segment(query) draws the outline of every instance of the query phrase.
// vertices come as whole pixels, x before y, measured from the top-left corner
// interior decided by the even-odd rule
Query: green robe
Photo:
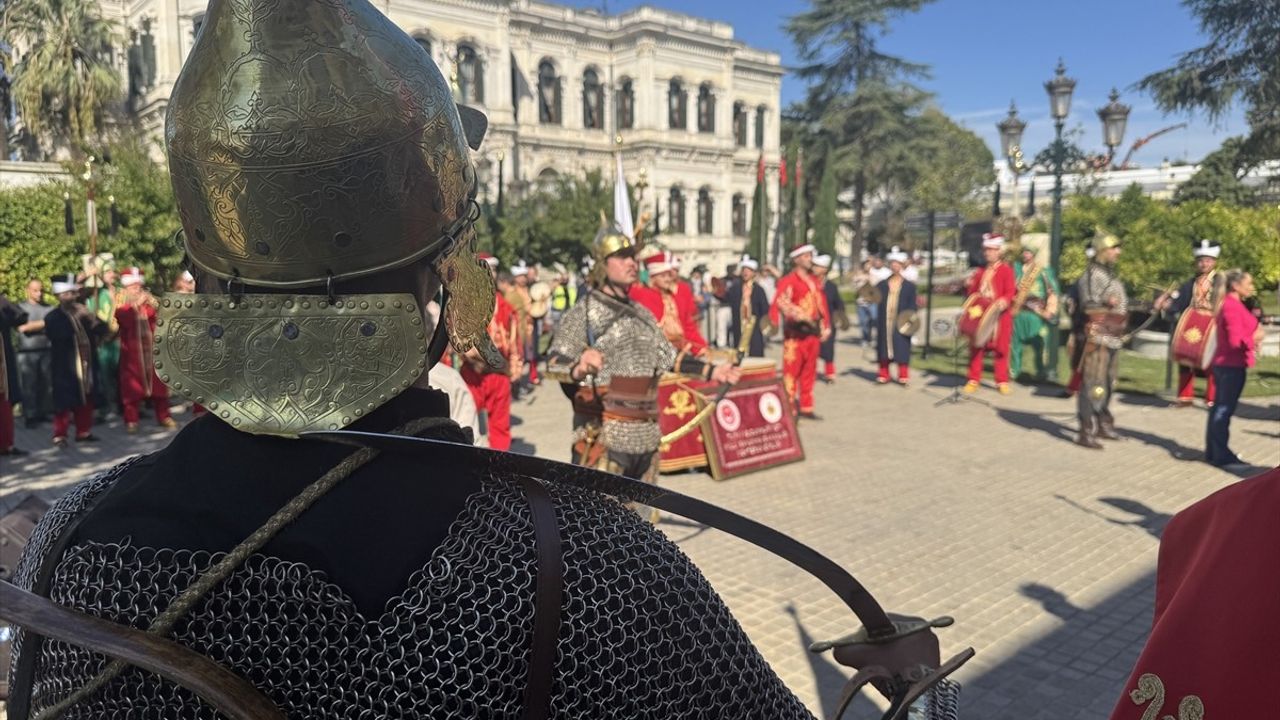
[[[1036,379],[1045,379],[1045,349],[1049,332],[1049,322],[1036,313],[1024,308],[1014,318],[1012,342],[1010,348],[1010,362],[1011,374],[1015,379],[1023,372],[1023,347],[1029,343],[1032,347]],[[1061,298],[1056,280],[1050,267],[1043,266],[1028,295],[1047,299],[1051,293]],[[1021,283],[1023,276],[1023,263],[1017,263],[1014,268],[1016,282]]]

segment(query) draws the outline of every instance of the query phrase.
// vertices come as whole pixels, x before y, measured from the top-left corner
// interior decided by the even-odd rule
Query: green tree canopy
[[[914,122],[915,130],[912,152],[917,161],[909,192],[911,207],[916,210],[957,210],[967,215],[981,214],[986,206],[979,196],[995,183],[994,156],[984,141],[973,132],[958,125],[938,108],[927,108]]]
[[[1232,137],[1225,140],[1222,146],[1205,157],[1195,175],[1177,189],[1175,196],[1175,202],[1198,200],[1219,200],[1228,204],[1247,205],[1255,203],[1260,195],[1241,181],[1251,162],[1245,158],[1245,140],[1240,137]]]
[[[787,29],[797,46],[802,65],[798,71],[799,76],[810,83],[806,102],[802,108],[804,120],[819,124],[829,137],[832,152],[825,160],[837,164],[838,181],[849,177],[852,187],[853,233],[852,256],[855,261],[861,254],[864,231],[863,224],[868,193],[901,182],[904,170],[911,162],[904,148],[912,114],[920,110],[928,95],[908,82],[927,75],[927,67],[880,51],[880,42],[892,21],[906,13],[916,11],[932,0],[812,0],[810,9],[789,19]]]
[[[120,74],[112,65],[113,48],[119,46],[119,39],[112,24],[103,17],[100,5],[96,0],[10,0],[0,5],[0,38],[25,51],[20,57],[5,59],[4,66],[14,68],[12,92],[25,126],[36,142],[49,154],[59,143],[69,144],[76,153],[100,141],[109,116],[122,100],[122,82]]]
[[[521,258],[531,264],[561,262],[570,267],[578,267],[590,253],[591,244],[599,228],[601,211],[611,218],[613,205],[612,185],[605,183],[600,170],[591,170],[582,177],[561,175],[549,186],[536,189],[518,205],[508,209],[498,232],[495,254],[507,268]],[[483,238],[480,246],[486,246]]]
[[[837,183],[833,166],[829,162],[825,167],[820,183],[817,201],[814,210],[813,233],[812,241],[820,253],[831,254],[835,252],[835,243],[838,226],[837,205]]]
[[[1152,94],[1157,105],[1165,111],[1205,111],[1215,121],[1238,103],[1243,105],[1251,131],[1240,146],[1240,161],[1249,165],[1280,156],[1280,2],[1253,0],[1183,0],[1183,4],[1196,16],[1209,40],[1206,45],[1184,53],[1172,67],[1149,75],[1137,85]]]

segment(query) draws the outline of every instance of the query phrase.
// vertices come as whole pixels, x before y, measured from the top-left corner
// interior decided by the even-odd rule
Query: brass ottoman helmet
[[[201,32],[176,82],[167,111],[165,136],[185,251],[198,270],[227,282],[228,295],[167,295],[162,299],[155,365],[162,380],[181,396],[206,405],[214,414],[243,431],[292,437],[305,430],[343,428],[410,386],[442,354],[446,337],[460,353],[475,347],[496,368],[505,362],[484,331],[493,312],[494,282],[473,252],[476,179],[467,148],[477,149],[488,125],[483,113],[453,102],[449,85],[422,48],[365,0],[211,0]],[[443,315],[432,338],[426,336],[419,300],[410,294],[340,295],[342,281],[400,268],[418,262],[429,262],[443,284]],[[246,295],[254,286],[276,292]]]

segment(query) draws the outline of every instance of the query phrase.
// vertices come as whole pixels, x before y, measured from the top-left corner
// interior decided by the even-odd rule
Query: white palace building
[[[476,158],[479,175],[493,201],[501,182],[508,203],[532,185],[565,173],[576,175],[597,167],[610,179],[616,172],[613,154],[620,136],[625,175],[641,191],[637,211],[657,212],[663,243],[690,262],[707,262],[717,273],[737,257],[745,243],[760,155],[769,169],[778,166],[782,69],[778,53],[752,48],[735,39],[731,25],[646,6],[613,16],[532,0],[373,0],[373,4],[420,42],[455,87],[457,98],[483,110],[491,121],[489,135]],[[169,95],[204,18],[205,0],[101,0],[105,13],[120,23],[131,43],[119,62],[130,92],[129,107],[158,135]],[[4,168],[8,183],[23,182],[22,163],[6,162]],[[770,208],[777,208],[776,182],[772,182]]]

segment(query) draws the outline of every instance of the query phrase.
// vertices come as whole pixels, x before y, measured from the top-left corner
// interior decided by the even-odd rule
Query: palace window
[[[458,88],[461,102],[471,104],[484,104],[483,66],[474,48],[466,44],[458,46],[456,63]]]
[[[708,235],[713,233],[713,216],[714,204],[708,187],[703,187],[698,191],[697,212],[698,233],[702,235]]]
[[[671,187],[669,197],[668,220],[668,228],[670,232],[680,234],[685,233],[685,200],[681,187]]]
[[[668,96],[669,104],[669,128],[674,129],[687,129],[686,113],[687,105],[687,96],[682,83],[677,77],[670,80]]]
[[[583,104],[583,126],[588,129],[604,129],[605,123],[603,114],[604,100],[604,89],[600,82],[598,74],[594,69],[587,69],[583,76],[583,88],[582,92]]]
[[[617,100],[618,126],[619,130],[633,129],[635,122],[635,97],[632,79],[624,78],[621,82]]]
[[[766,107],[762,105],[756,108],[755,127],[755,147],[763,149],[764,145],[765,131],[765,121]]]
[[[710,84],[705,83],[700,86],[698,93],[697,108],[698,114],[697,123],[698,131],[705,133],[715,133],[715,99]]]
[[[745,199],[741,193],[736,193],[732,199],[732,217],[733,235],[744,238],[747,234],[747,209]]]
[[[538,66],[538,89],[539,119],[542,124],[561,124],[561,88],[560,81],[552,64],[549,60],[543,60]]]

